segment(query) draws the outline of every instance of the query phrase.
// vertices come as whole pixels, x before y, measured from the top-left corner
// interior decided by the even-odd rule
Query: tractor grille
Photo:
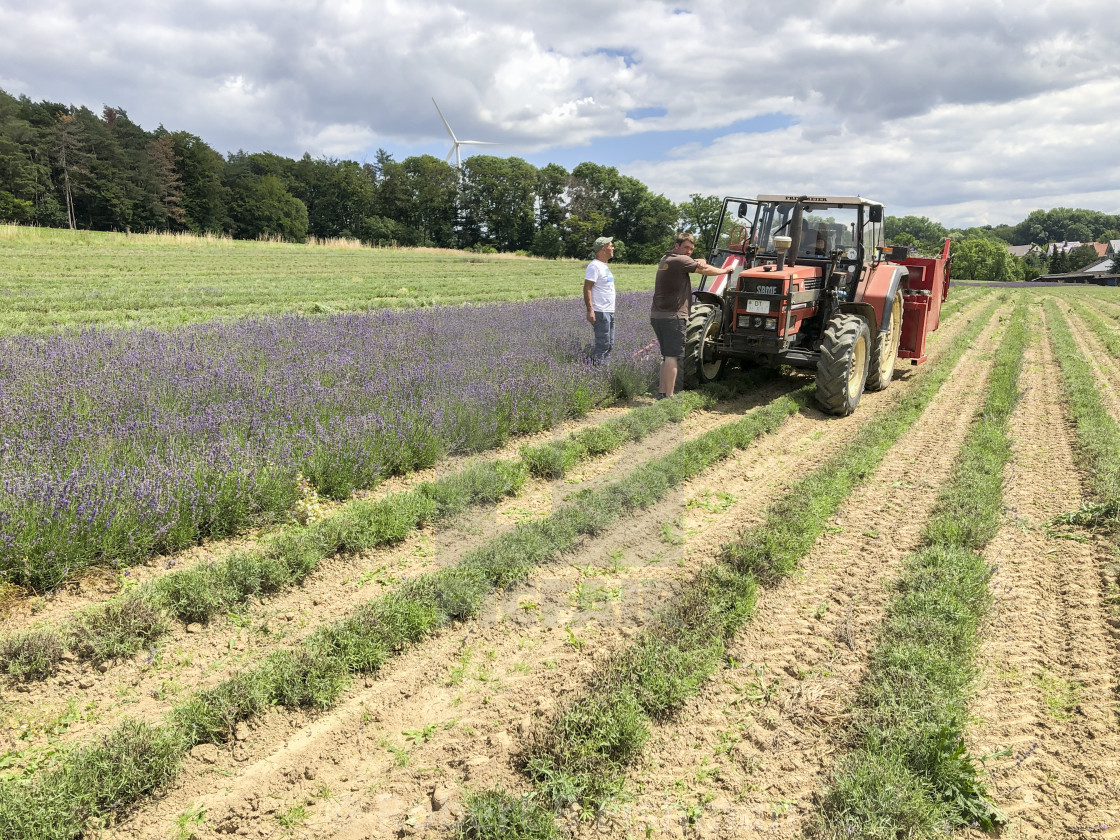
[[[821,288],[823,284],[822,278],[818,277],[811,278],[807,278],[803,280],[803,289],[806,291],[817,290]]]

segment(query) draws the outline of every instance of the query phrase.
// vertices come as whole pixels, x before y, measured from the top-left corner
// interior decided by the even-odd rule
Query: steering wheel
[[[751,229],[744,226],[734,225],[730,231],[729,244],[730,250],[735,251],[744,252],[746,246],[749,242],[751,235]]]

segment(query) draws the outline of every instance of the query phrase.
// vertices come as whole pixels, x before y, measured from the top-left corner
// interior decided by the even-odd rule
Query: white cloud
[[[247,0],[233,5],[223,0],[120,0],[104,7],[71,0],[0,0],[0,87],[36,99],[123,107],[139,124],[189,130],[220,150],[269,150],[283,154],[359,154],[362,142],[392,147],[444,143],[444,131],[429,101],[435,96],[460,137],[501,141],[503,155],[579,146],[606,138],[633,138],[633,153],[605,160],[676,199],[692,192],[740,192],[746,187],[856,189],[903,206],[976,218],[1018,213],[1016,202],[1102,193],[1102,184],[1120,183],[1108,152],[1116,148],[1119,17],[1105,0],[1017,3],[983,0],[965,5],[912,0],[808,0],[796,7],[706,0],[685,3],[637,0],[605,5],[596,0],[538,4],[509,0]],[[696,131],[710,140],[639,163],[652,131]],[[796,125],[783,131],[712,138],[711,131],[779,111]],[[664,108],[663,116],[630,121],[627,110]]]

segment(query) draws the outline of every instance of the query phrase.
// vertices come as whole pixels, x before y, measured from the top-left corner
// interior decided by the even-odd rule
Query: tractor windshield
[[[858,260],[858,240],[859,208],[854,206],[828,205],[815,204],[803,207],[803,212],[797,258],[802,259],[829,258],[835,249],[842,249],[841,261]],[[795,204],[789,203],[764,203],[760,208],[757,235],[761,254],[775,254],[774,236],[795,236],[791,228]]]

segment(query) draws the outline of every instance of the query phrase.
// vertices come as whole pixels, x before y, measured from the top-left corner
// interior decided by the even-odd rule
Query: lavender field
[[[513,435],[537,431],[619,397],[648,390],[659,362],[647,322],[648,292],[620,296],[617,343],[611,364],[598,369],[587,362],[590,329],[573,299],[310,317],[293,315],[199,324],[168,330],[86,330],[48,337],[14,336],[0,339],[0,571],[5,581],[44,590],[93,564],[125,565],[257,523],[284,517],[297,498],[300,473],[322,494],[341,499],[392,474],[428,466],[447,453],[475,452],[499,445]]]

